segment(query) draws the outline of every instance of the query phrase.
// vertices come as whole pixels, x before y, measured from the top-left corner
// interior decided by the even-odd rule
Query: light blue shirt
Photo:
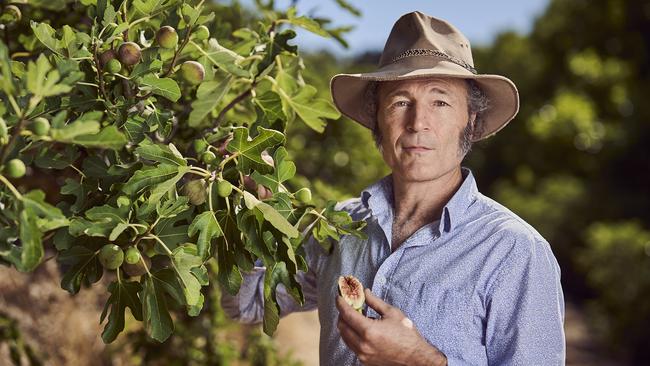
[[[335,306],[338,276],[352,274],[384,301],[402,310],[413,322],[424,338],[447,356],[449,365],[559,365],[565,364],[564,299],[560,281],[560,268],[547,241],[532,227],[506,208],[480,193],[470,169],[463,168],[463,183],[444,208],[440,219],[421,227],[396,250],[391,252],[393,213],[392,175],[388,175],[363,191],[361,197],[340,203],[337,208],[348,211],[355,220],[367,220],[367,241],[351,236],[343,236],[328,255],[312,237],[305,244],[309,272],[297,275],[305,296],[305,305],[300,307],[279,287],[278,296],[282,316],[294,311],[319,310],[320,329],[320,365],[361,365],[356,356],[343,342],[337,329],[338,311]],[[245,276],[244,283],[237,297],[223,295],[222,305],[229,316],[248,323],[261,322],[263,313],[263,267],[257,267]],[[370,307],[367,315],[379,317]]]

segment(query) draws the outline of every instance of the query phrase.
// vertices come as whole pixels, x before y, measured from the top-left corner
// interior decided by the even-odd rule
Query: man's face
[[[459,145],[460,137],[469,120],[467,100],[467,88],[464,80],[449,78],[429,78],[421,79],[381,82],[378,91],[378,102],[377,119],[382,136],[381,144],[383,157],[393,172],[407,181],[426,181],[436,179],[458,167],[463,159]]]

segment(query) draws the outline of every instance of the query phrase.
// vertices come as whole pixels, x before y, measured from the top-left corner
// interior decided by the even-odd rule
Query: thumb
[[[391,311],[395,308],[378,297],[373,294],[370,289],[366,288],[365,293],[366,304],[372,308],[376,311],[383,317],[390,315]]]

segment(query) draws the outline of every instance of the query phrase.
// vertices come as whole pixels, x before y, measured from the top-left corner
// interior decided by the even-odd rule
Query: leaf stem
[[[0,181],[6,185],[9,189],[16,197],[18,199],[22,201],[22,196],[14,186],[1,174],[0,175]]]

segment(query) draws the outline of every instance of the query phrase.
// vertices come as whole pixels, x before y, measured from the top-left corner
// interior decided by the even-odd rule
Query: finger
[[[357,333],[362,334],[365,329],[370,325],[372,321],[364,316],[358,312],[351,306],[345,302],[341,296],[337,296],[336,305],[339,311],[339,315],[342,320],[349,326],[354,329]]]
[[[365,293],[366,304],[372,308],[383,317],[389,316],[395,307],[392,306],[373,294],[370,289],[366,288]]]
[[[361,338],[358,333],[357,333],[344,321],[340,317],[338,322],[337,327],[341,336],[341,337],[348,347],[357,354],[361,353],[360,352],[360,348]]]

